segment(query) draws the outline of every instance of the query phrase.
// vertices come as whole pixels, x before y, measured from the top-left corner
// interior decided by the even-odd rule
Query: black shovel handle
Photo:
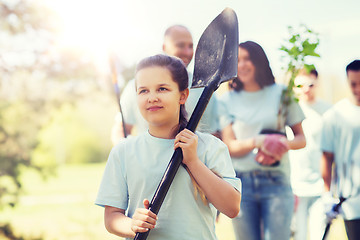
[[[182,162],[183,157],[181,148],[177,148],[174,152],[170,161],[161,180],[155,193],[150,203],[149,210],[156,214],[158,213],[167,193],[174,178],[178,169]],[[212,95],[217,88],[217,84],[210,84],[209,86],[205,87],[201,96],[187,125],[186,128],[193,132],[194,132],[209,102]],[[147,232],[140,233],[138,232],[133,240],[145,240],[150,232],[150,228]]]
[[[347,198],[341,197],[340,196],[340,200],[339,203],[334,206],[332,210],[333,211],[338,213],[340,208],[342,204],[346,199]],[[323,235],[322,240],[325,240],[328,232],[330,228],[332,221],[329,221],[326,225],[326,227]]]
[[[127,135],[126,126],[123,114],[121,105],[120,101],[120,97],[121,96],[117,95],[117,100],[119,108],[119,109],[121,116],[122,126],[123,130],[124,138],[127,138]]]
[[[114,57],[112,57],[109,59],[111,72],[112,74],[111,78],[114,89],[114,91],[121,116],[123,131],[125,139],[127,136],[126,127],[125,129],[126,124],[125,123],[121,105],[120,100],[120,90],[118,84],[118,70],[116,65],[116,61]]]

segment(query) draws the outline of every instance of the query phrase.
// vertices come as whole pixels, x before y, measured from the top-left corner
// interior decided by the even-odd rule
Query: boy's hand
[[[143,204],[144,204],[144,208],[137,208],[132,218],[131,228],[134,233],[141,232],[146,232],[150,229],[152,229],[156,226],[157,215],[150,211],[149,208],[149,201],[148,199],[144,199]]]

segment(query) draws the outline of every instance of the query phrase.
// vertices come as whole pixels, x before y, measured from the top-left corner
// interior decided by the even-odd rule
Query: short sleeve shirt
[[[339,102],[324,114],[321,144],[321,149],[325,152],[329,152],[334,154],[336,184],[337,194],[349,199],[342,204],[342,209],[344,216],[344,218],[348,220],[360,218],[360,107],[353,104],[347,98]]]
[[[219,113],[221,114],[220,119],[220,126],[223,128],[232,123],[232,128],[234,132],[236,139],[246,139],[254,137],[260,133],[264,129],[276,129],[278,120],[277,117],[279,109],[281,96],[285,86],[278,84],[272,84],[261,89],[261,90],[254,92],[248,92],[243,90],[238,92],[232,90],[222,95],[220,102],[220,106]],[[256,153],[253,151],[244,156],[232,158],[235,170],[241,172],[245,172],[257,170],[280,171],[289,176],[290,168],[288,154],[284,154],[280,164],[275,167],[265,166],[258,164],[255,160]],[[285,118],[285,125],[292,126],[303,121],[304,115],[298,103],[294,101],[288,106],[288,112]],[[285,132],[285,127],[284,125],[280,131]]]
[[[141,135],[124,140],[112,149],[105,170],[96,201],[95,203],[102,206],[106,205],[126,210],[128,216],[132,217],[136,208],[143,207],[143,199],[147,199],[151,200],[173,153],[174,139],[164,139],[153,137],[147,131]],[[200,198],[194,195],[194,188],[188,172],[181,166],[180,166],[158,214],[157,227],[150,232],[148,239],[155,239],[159,240],[166,239],[216,239],[215,230],[215,223],[216,209],[211,204],[205,205]],[[241,187],[240,180],[236,178],[227,147],[220,140],[209,134],[197,132],[199,137],[198,144],[198,154],[199,158],[206,166],[217,174],[239,191]]]

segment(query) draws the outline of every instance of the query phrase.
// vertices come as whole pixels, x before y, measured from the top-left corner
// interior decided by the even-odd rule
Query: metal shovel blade
[[[237,65],[239,36],[238,31],[238,22],[236,14],[232,9],[226,8],[213,20],[205,30],[198,43],[195,55],[195,64],[192,84],[192,88],[204,87],[209,85],[212,81],[217,81],[217,87],[223,82],[234,79],[237,75]]]

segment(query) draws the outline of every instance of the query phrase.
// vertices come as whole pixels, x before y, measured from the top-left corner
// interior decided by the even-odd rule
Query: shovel
[[[212,95],[222,82],[233,80],[237,75],[238,51],[238,23],[236,13],[231,9],[226,7],[210,24],[205,30],[200,39],[195,54],[195,58],[194,75],[192,83],[192,88],[205,87],[201,96],[186,127],[188,129],[194,132],[209,101]],[[182,162],[183,157],[181,148],[177,148],[174,152],[157,189],[151,201],[149,209],[157,215],[178,169]],[[141,233],[137,233],[134,240],[143,240],[147,238],[149,231]]]

